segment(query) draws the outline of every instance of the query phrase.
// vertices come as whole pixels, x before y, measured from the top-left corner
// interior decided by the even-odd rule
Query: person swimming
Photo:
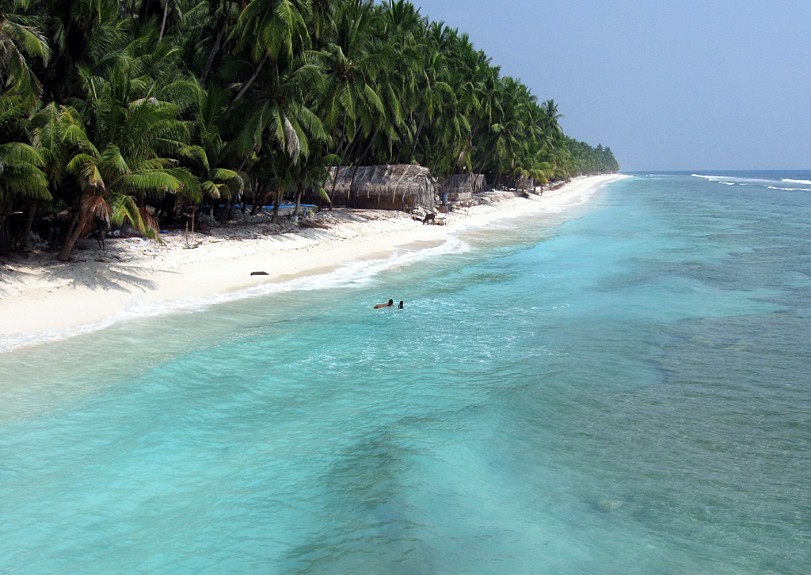
[[[398,309],[403,309],[404,307],[404,303],[402,300],[399,302]]]
[[[379,309],[389,307],[393,307],[394,303],[392,299],[389,299],[387,303],[376,304],[373,309]]]

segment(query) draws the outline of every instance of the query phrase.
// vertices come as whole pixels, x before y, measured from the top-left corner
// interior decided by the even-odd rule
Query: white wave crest
[[[775,186],[767,186],[768,189],[782,191],[808,191],[807,189],[799,188],[790,188]]]
[[[716,175],[711,175],[691,174],[691,176],[707,180],[714,183],[718,183],[724,185],[734,185],[746,181],[746,179],[732,176]]]
[[[725,185],[762,185],[778,181],[774,179],[721,175],[713,175],[691,174],[691,176],[708,180],[708,181]]]

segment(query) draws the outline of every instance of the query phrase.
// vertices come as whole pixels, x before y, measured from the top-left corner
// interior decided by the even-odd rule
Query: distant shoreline
[[[109,241],[104,252],[92,246],[83,251],[84,261],[62,264],[55,261],[52,253],[34,255],[30,259],[10,262],[0,267],[0,347],[4,352],[103,328],[139,315],[153,315],[183,308],[185,302],[230,295],[234,300],[243,292],[264,284],[327,273],[353,261],[386,257],[401,246],[437,246],[459,231],[485,226],[495,220],[562,210],[583,203],[595,191],[605,184],[628,176],[613,174],[578,178],[557,189],[524,199],[509,193],[492,193],[491,202],[448,214],[446,225],[425,225],[400,212],[341,209],[319,213],[317,220],[324,228],[309,228],[282,235],[263,235],[257,226],[221,229],[210,235],[195,234],[192,244],[181,232],[165,236],[165,245],[138,239]]]

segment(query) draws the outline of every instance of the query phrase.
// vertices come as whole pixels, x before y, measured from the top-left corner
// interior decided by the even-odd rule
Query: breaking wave
[[[757,186],[772,190],[785,191],[811,191],[811,179],[767,177],[755,177],[736,175],[722,175],[700,174],[692,173],[692,177],[703,179],[713,183],[729,186]],[[786,187],[786,184],[792,184],[792,187]]]

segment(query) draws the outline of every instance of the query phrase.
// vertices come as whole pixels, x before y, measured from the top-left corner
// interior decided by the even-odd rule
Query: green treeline
[[[426,17],[404,0],[376,4],[366,0],[0,0],[0,237],[12,243],[4,223],[11,212],[26,214],[19,237],[26,237],[37,214],[68,209],[74,217],[59,257],[67,260],[76,241],[95,217],[118,223],[128,221],[149,235],[155,233],[157,223],[147,207],[180,201],[190,204],[248,196],[258,205],[289,190],[316,189],[328,201],[327,166],[419,163],[439,176],[465,172],[484,173],[492,185],[511,185],[526,177],[543,182],[589,173],[619,170],[610,148],[594,147],[565,137],[558,123],[560,115],[554,101],[539,102],[524,84],[501,73],[466,35]]]

